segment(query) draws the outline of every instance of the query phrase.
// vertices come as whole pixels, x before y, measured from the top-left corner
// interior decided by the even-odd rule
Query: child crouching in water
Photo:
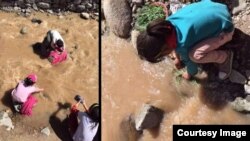
[[[46,35],[46,36],[43,41],[41,48],[42,53],[44,57],[48,58],[48,59],[51,63],[51,64],[55,65],[60,63],[66,60],[67,58],[67,52],[65,48],[65,43],[60,33],[56,30],[49,30]]]
[[[34,106],[37,102],[37,99],[33,96],[31,96],[35,93],[40,92],[45,90],[37,87],[36,88],[34,84],[37,82],[37,76],[34,74],[29,74],[24,80],[20,81],[12,92],[11,95],[12,95],[12,99],[14,106],[14,107],[16,111],[22,113],[20,114],[31,116],[32,114],[32,110]]]
[[[225,5],[207,0],[203,0],[203,1],[191,4],[181,9],[174,14],[165,19],[158,19],[152,22],[148,25],[146,30],[139,35],[137,39],[137,49],[138,53],[141,58],[153,63],[161,62],[165,56],[169,54],[173,51],[176,53],[174,63],[178,69],[182,60],[186,66],[188,70],[182,74],[183,78],[188,80],[198,72],[198,68],[196,63],[217,63],[219,66],[219,78],[223,80],[229,77],[232,67],[233,56],[233,52],[226,50],[215,50],[231,40],[234,32],[234,26],[229,12]]]

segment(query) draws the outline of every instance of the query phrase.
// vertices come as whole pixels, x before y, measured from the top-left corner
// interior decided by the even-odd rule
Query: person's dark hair
[[[25,78],[24,80],[24,84],[27,88],[27,86],[31,86],[35,83],[29,78]]]
[[[56,41],[56,44],[59,48],[64,46],[64,44],[62,40],[60,39]]]
[[[136,43],[138,54],[139,55],[141,59],[145,59],[150,62],[152,63],[156,63],[162,61],[164,57],[164,54],[161,54],[162,51],[164,51],[166,43],[166,37],[171,34],[171,33],[174,29],[172,24],[168,21],[164,19],[157,19],[148,24],[146,31],[141,32],[137,38],[137,43]]]
[[[88,113],[91,119],[95,122],[99,122],[100,115],[99,110],[99,104],[95,103],[91,105],[89,109],[89,112]]]

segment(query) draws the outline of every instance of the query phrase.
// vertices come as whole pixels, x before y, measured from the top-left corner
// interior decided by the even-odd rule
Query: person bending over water
[[[49,61],[53,64],[57,64],[67,59],[67,53],[65,49],[65,43],[62,37],[58,31],[56,30],[49,30],[46,35],[46,36],[43,41],[41,48],[43,56],[48,57]]]
[[[16,111],[22,113],[20,114],[28,115],[28,116],[32,115],[32,110],[33,106],[37,103],[37,100],[31,95],[34,93],[40,92],[44,90],[34,86],[34,85],[37,81],[37,76],[34,74],[29,74],[24,80],[20,81],[12,92],[11,95],[12,95],[12,99],[14,106],[14,107]]]
[[[153,63],[159,62],[167,55],[174,51],[176,55],[174,62],[177,69],[180,69],[181,60],[186,66],[187,70],[182,75],[183,78],[188,80],[198,72],[197,63],[217,63],[219,67],[219,78],[223,80],[229,77],[232,68],[233,52],[228,50],[216,50],[223,45],[231,40],[234,32],[234,26],[232,22],[232,19],[226,5],[210,1],[211,0],[203,0],[203,1],[191,4],[181,9],[174,14],[170,16],[165,19],[158,19],[149,23],[146,30],[140,33],[137,39],[137,48],[138,54],[141,58]]]

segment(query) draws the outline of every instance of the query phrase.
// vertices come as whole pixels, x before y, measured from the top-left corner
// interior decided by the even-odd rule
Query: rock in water
[[[103,6],[104,14],[108,24],[109,25],[112,32],[119,37],[124,38],[128,38],[130,35],[130,31],[132,27],[131,25],[132,19],[132,11],[130,6],[127,0],[104,0],[103,2]]]
[[[249,84],[245,84],[244,87],[245,92],[246,94],[250,94],[250,85]]]
[[[8,115],[8,113],[4,111],[1,111],[0,114],[0,126],[4,126],[8,128],[7,129],[8,131],[12,129],[14,129],[14,127],[12,121]]]
[[[246,79],[242,74],[235,70],[232,70],[230,77],[229,76],[230,81],[234,83],[244,84],[248,81]]]
[[[84,19],[89,19],[90,17],[91,16],[87,13],[84,13],[84,12],[80,14],[80,17]]]
[[[234,101],[230,103],[230,104],[234,110],[241,112],[245,111],[250,112],[250,102],[246,99],[241,98],[243,97],[237,97]]]
[[[141,131],[139,130],[154,128],[154,127],[158,127],[160,124],[163,118],[163,114],[164,114],[163,110],[160,109],[150,105],[146,104],[144,104],[140,110],[135,116],[135,122],[136,130]]]
[[[42,133],[48,136],[50,135],[50,131],[48,127],[47,127],[43,129],[42,128],[41,133]]]
[[[23,27],[20,31],[21,34],[27,34],[28,30],[27,27]]]

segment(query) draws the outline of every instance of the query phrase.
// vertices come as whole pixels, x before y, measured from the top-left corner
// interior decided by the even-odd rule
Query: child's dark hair
[[[60,39],[56,41],[56,45],[59,47],[63,47],[64,45],[63,41]]]
[[[137,38],[137,47],[138,55],[139,55],[141,59],[145,59],[150,62],[152,63],[156,63],[161,61],[162,59],[163,61],[164,54],[160,54],[165,50],[163,49],[167,49],[163,46],[166,45],[166,37],[171,34],[174,29],[172,24],[168,21],[164,19],[157,19],[148,24],[146,31],[143,31]]]
[[[29,78],[25,78],[24,80],[24,84],[27,88],[27,86],[31,86],[35,83]]]
[[[97,123],[99,122],[100,115],[99,110],[99,104],[95,103],[90,106],[88,114],[93,121]]]

